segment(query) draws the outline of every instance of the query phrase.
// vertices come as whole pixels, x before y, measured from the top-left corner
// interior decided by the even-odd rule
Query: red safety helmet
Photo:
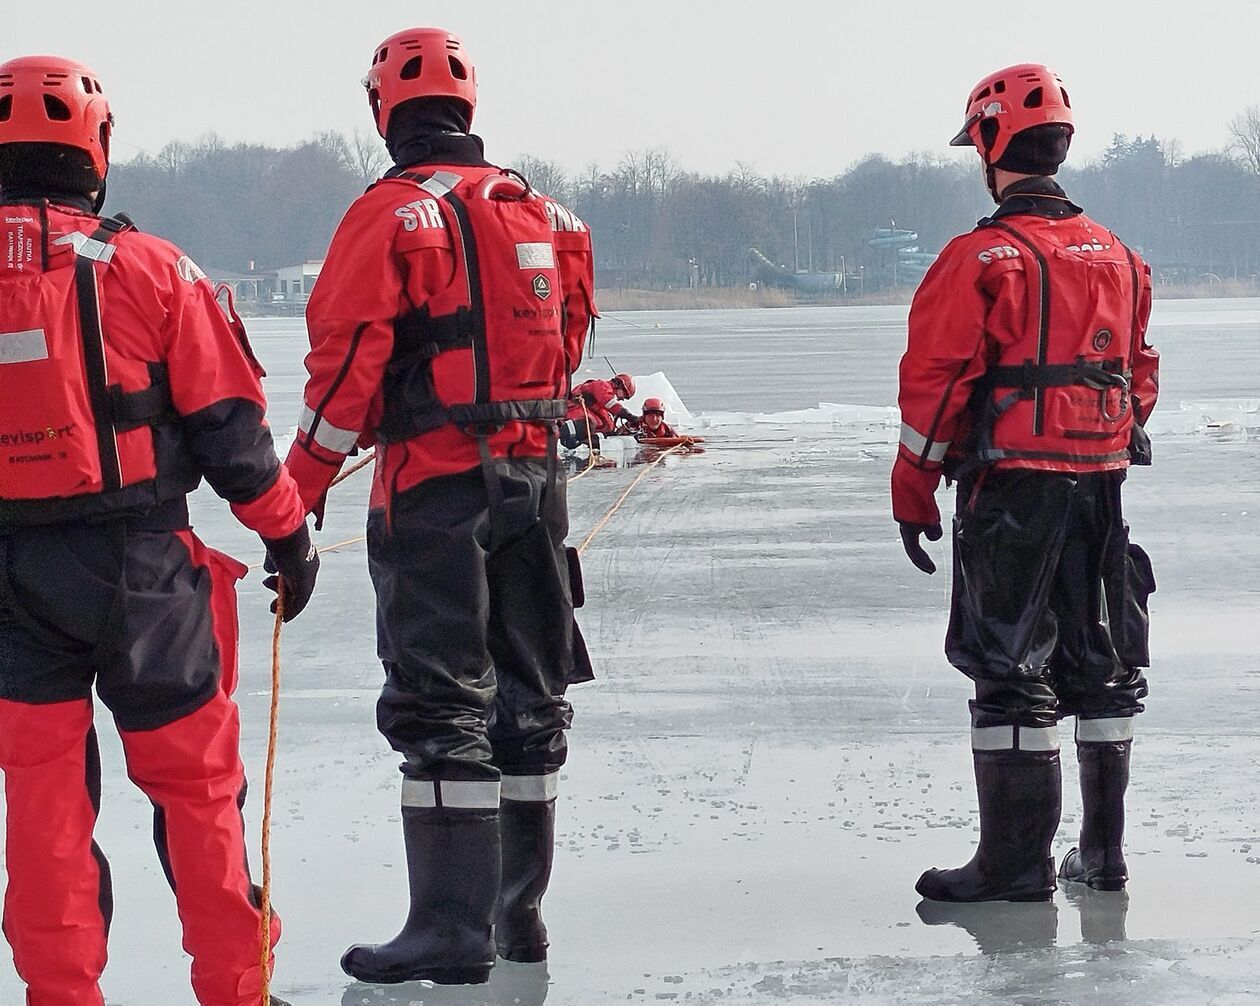
[[[665,411],[663,400],[653,397],[645,400],[643,404],[642,411],[645,415],[648,413],[659,413],[663,418]]]
[[[468,105],[468,119],[470,124],[476,107],[476,80],[475,69],[460,37],[444,29],[433,27],[416,27],[399,32],[386,39],[376,47],[371,66],[363,81],[379,134],[386,137],[391,112],[402,102],[419,97],[446,97],[458,99]]]
[[[65,145],[86,151],[99,177],[103,179],[107,173],[113,120],[108,101],[94,72],[82,64],[58,56],[24,56],[0,64],[0,143],[51,143]]]
[[[620,373],[615,375],[611,382],[615,387],[619,385],[623,393],[619,397],[627,399],[633,397],[635,393],[635,383],[633,378],[630,374],[624,373]]]
[[[1001,160],[1013,136],[1027,129],[1044,124],[1060,124],[1074,130],[1074,120],[1068,95],[1056,73],[1044,65],[1028,63],[1011,66],[986,76],[972,90],[967,103],[964,126],[950,142],[950,146],[975,146],[988,166]]]

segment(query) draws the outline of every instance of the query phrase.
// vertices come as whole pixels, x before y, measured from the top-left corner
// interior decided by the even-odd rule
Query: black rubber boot
[[[1123,891],[1128,878],[1123,852],[1124,817],[1124,799],[1129,779],[1131,740],[1105,743],[1078,743],[1077,748],[1083,810],[1080,844],[1069,851],[1062,861],[1058,877],[1065,882],[1085,884],[1092,889],[1102,891]]]
[[[496,913],[495,939],[499,956],[511,961],[533,963],[546,960],[548,944],[547,931],[541,916],[540,903],[549,883],[554,857],[555,800],[545,801],[503,801],[500,806],[499,822],[502,847],[502,872],[501,901]]]
[[[921,876],[915,888],[923,898],[942,902],[1045,901],[1052,899],[1055,889],[1054,863],[1050,851],[1061,812],[1061,780],[1059,752],[1005,750],[974,752],[981,832],[977,851],[969,863],[959,869],[930,869]]]
[[[498,893],[500,874],[500,849],[497,811],[402,808],[410,891],[410,910],[402,931],[387,944],[351,946],[341,958],[343,971],[364,983],[385,984],[424,980],[440,984],[478,984],[487,982],[495,957],[490,925]]]

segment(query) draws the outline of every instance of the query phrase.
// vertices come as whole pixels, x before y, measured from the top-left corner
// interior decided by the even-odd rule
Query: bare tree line
[[[742,161],[722,175],[688,171],[665,149],[628,150],[610,169],[593,163],[574,173],[535,155],[518,156],[512,163],[536,188],[568,203],[593,229],[601,283],[631,287],[730,286],[765,280],[764,259],[786,275],[802,272],[844,274],[863,290],[916,278],[897,268],[897,252],[870,242],[877,229],[898,229],[918,234],[908,251],[934,252],[991,208],[972,161],[921,153],[897,160],[871,155],[829,178],[766,176]],[[375,135],[328,132],[289,148],[228,143],[214,133],[115,165],[110,180],[110,208],[130,211],[140,225],[177,241],[208,267],[238,271],[273,268],[323,257],[332,231],[348,204],[388,166],[388,157]],[[1174,282],[1215,276],[1251,278],[1260,270],[1260,105],[1241,111],[1230,123],[1230,145],[1222,151],[1186,157],[1175,141],[1117,135],[1101,157],[1060,174],[1069,194],[1150,258],[1160,276]]]

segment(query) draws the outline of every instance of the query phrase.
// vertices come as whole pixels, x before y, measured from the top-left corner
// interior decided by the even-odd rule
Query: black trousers
[[[189,531],[144,530],[118,520],[104,523],[63,524],[15,529],[0,536],[0,699],[33,704],[56,703],[90,696],[93,684],[123,730],[148,730],[167,725],[200,708],[219,690],[225,655],[235,674],[235,614],[233,561],[204,547]],[[216,615],[223,630],[230,623],[231,653],[222,654],[216,634]]]
[[[502,512],[493,514],[482,470],[431,479],[395,497],[389,510],[372,512],[368,526],[369,566],[377,597],[378,651],[387,676],[378,704],[378,727],[393,748],[406,756],[404,775],[413,779],[494,780],[502,773],[537,777],[556,771],[565,763],[571,708],[564,695],[574,670],[574,624],[569,562],[564,545],[569,523],[562,477],[550,489],[544,461],[494,461],[494,476],[502,490]]]
[[[953,529],[954,583],[946,652],[951,663],[977,683],[971,718],[975,727],[1018,725],[1047,728],[1066,715],[1088,718],[1128,717],[1140,712],[1148,688],[1140,667],[1146,665],[1146,596],[1154,587],[1145,553],[1130,544],[1120,508],[1124,472],[1078,474],[1016,469],[988,471],[979,479],[961,481]]]

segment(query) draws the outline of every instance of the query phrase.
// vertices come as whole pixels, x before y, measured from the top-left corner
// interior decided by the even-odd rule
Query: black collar
[[[1001,203],[991,216],[980,221],[980,225],[1014,215],[1033,215],[1051,219],[1064,219],[1082,214],[1083,209],[1071,201],[1061,187],[1050,177],[1038,176],[1019,180],[1004,190]]]
[[[92,200],[85,195],[68,193],[61,193],[19,188],[9,188],[0,193],[0,202],[12,205],[39,205],[44,203],[93,215]]]
[[[484,158],[484,144],[480,137],[472,134],[448,132],[434,132],[409,137],[396,145],[395,154],[396,165],[405,170],[429,164],[481,167],[491,166]]]

